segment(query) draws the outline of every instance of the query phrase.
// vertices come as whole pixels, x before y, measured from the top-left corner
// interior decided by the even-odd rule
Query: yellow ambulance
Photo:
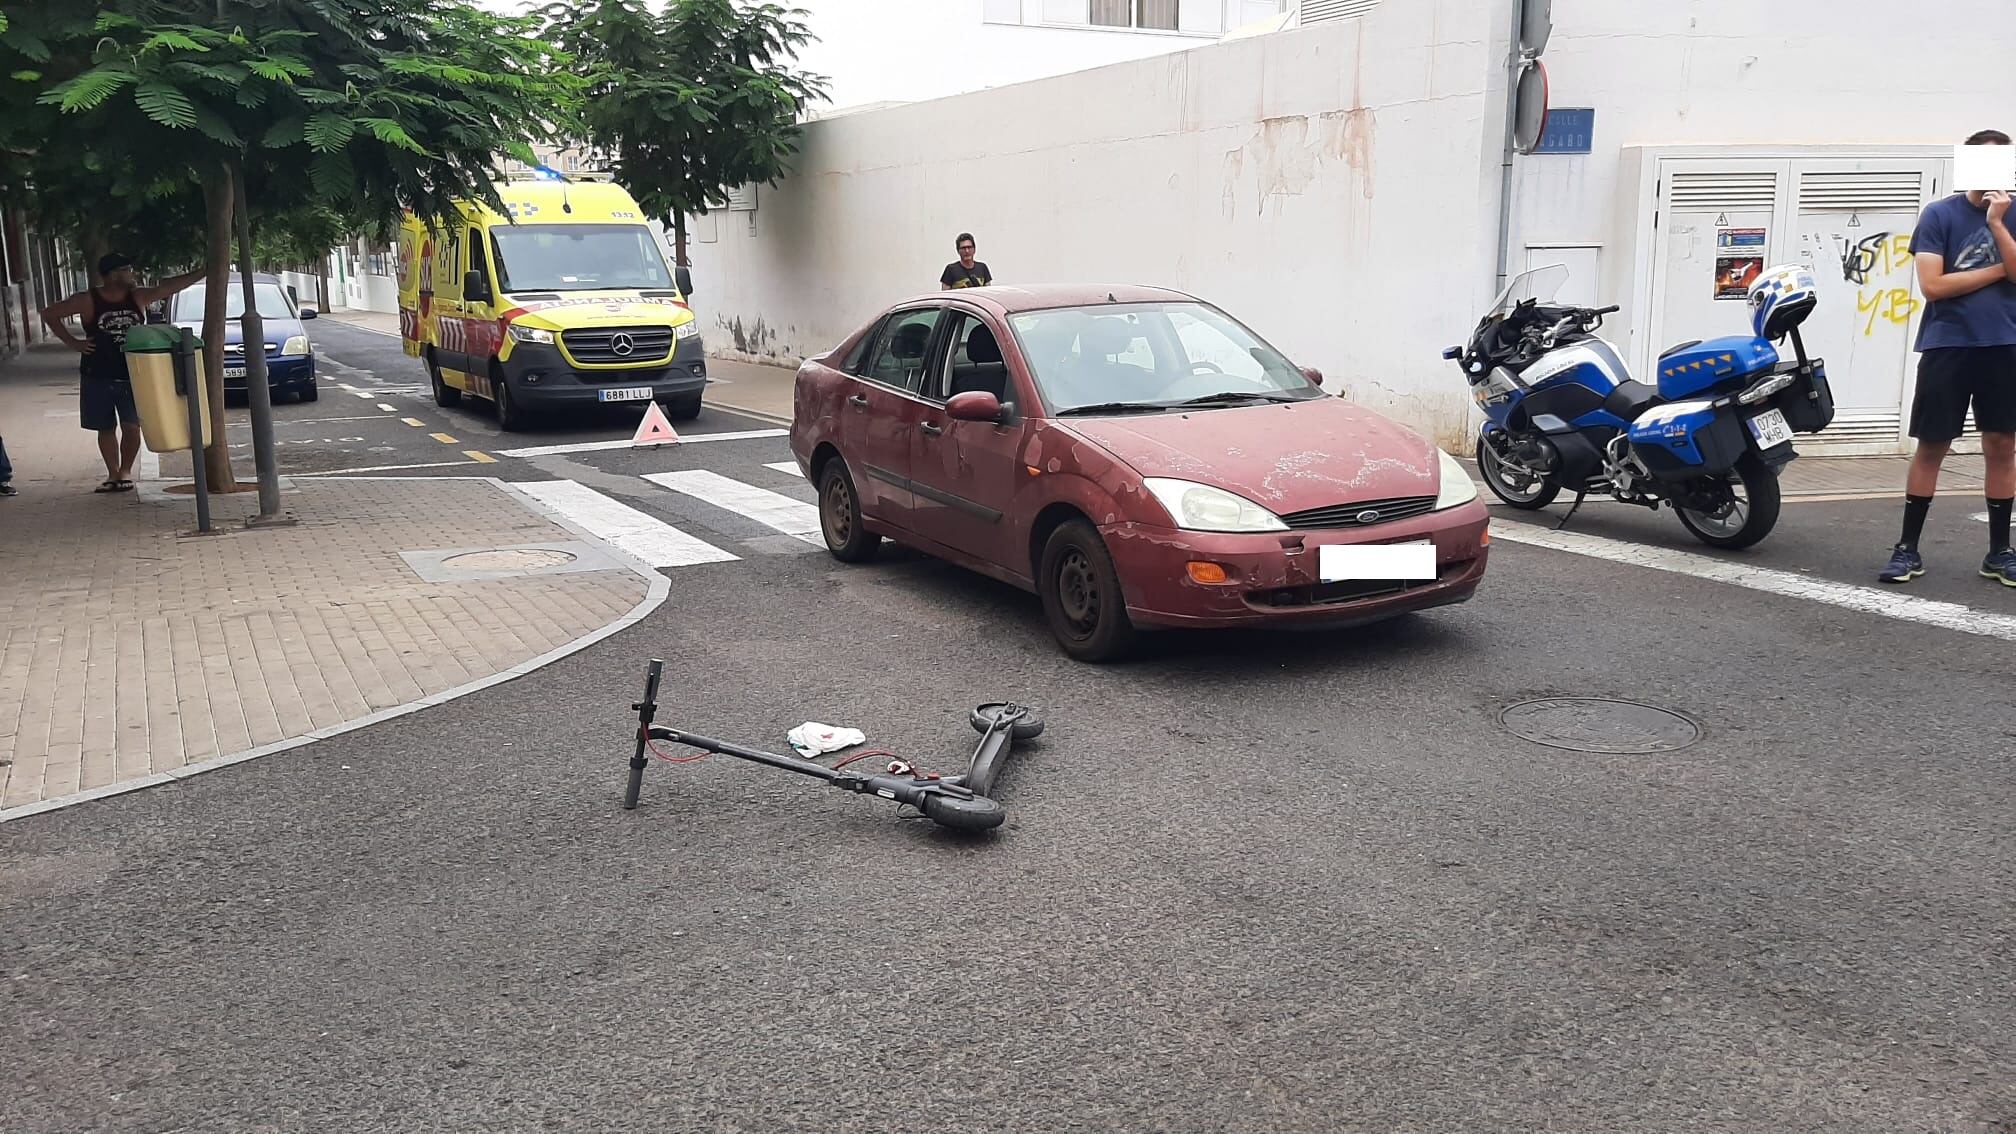
[[[704,353],[685,268],[673,271],[634,199],[616,184],[545,176],[498,185],[508,217],[478,203],[464,203],[456,220],[431,226],[409,215],[400,232],[398,267],[402,341],[407,355],[425,360],[437,404],[454,407],[467,394],[493,402],[501,428],[514,431],[555,410],[601,404],[660,403],[674,420],[698,416],[706,382]]]

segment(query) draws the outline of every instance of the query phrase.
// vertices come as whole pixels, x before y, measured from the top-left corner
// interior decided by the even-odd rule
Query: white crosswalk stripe
[[[767,463],[763,466],[775,471],[796,477],[802,477],[803,474],[795,461],[787,461],[783,462]]]
[[[514,487],[576,525],[652,567],[678,567],[739,560],[738,556],[714,546],[652,516],[572,480],[517,483]]]
[[[687,470],[643,475],[643,479],[755,521],[806,543],[824,547],[818,510],[815,506],[708,470]]]

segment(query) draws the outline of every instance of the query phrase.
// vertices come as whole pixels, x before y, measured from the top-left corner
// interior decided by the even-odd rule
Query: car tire
[[[311,379],[308,383],[299,388],[297,395],[298,403],[313,403],[319,400],[319,390],[315,381]]]
[[[491,379],[492,398],[499,429],[505,432],[517,432],[522,430],[526,425],[525,415],[509,388],[507,379],[501,374],[493,373]]]
[[[1081,662],[1102,663],[1124,659],[1136,645],[1137,633],[1126,611],[1124,594],[1110,555],[1094,526],[1079,518],[1059,526],[1046,542],[1039,567],[1038,590],[1052,634],[1067,655]]]
[[[830,554],[843,563],[863,563],[874,559],[880,550],[882,538],[866,528],[861,512],[858,492],[850,472],[841,458],[833,457],[822,467],[819,479],[819,511],[822,534]]]
[[[676,421],[691,421],[699,416],[703,407],[703,394],[696,393],[687,397],[682,397],[665,403],[666,412],[669,418]]]
[[[426,357],[426,367],[430,377],[434,399],[438,407],[453,408],[460,405],[463,396],[461,390],[448,386],[443,378],[437,362],[431,352]]]

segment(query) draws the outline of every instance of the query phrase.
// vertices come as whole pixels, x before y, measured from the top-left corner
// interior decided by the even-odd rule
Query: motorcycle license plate
[[[242,379],[246,377],[247,371],[246,367],[242,366],[226,366],[223,371],[225,379]]]
[[[1793,432],[1781,410],[1767,410],[1749,419],[1748,425],[1760,448],[1769,449],[1793,441]]]
[[[652,387],[641,387],[602,390],[598,392],[599,401],[604,402],[647,401],[652,398]]]
[[[1431,581],[1436,578],[1436,549],[1432,540],[1406,543],[1355,545],[1323,545],[1319,547],[1319,577],[1322,583],[1367,580],[1406,581]]]

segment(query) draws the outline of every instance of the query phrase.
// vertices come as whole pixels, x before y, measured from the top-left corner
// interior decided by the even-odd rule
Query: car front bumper
[[[1361,529],[1311,530],[1246,534],[1201,533],[1137,524],[1112,525],[1100,529],[1121,580],[1131,619],[1143,626],[1212,628],[1260,625],[1345,626],[1469,600],[1481,582],[1488,559],[1488,510],[1480,500],[1406,521]],[[1325,582],[1320,579],[1318,547],[1328,544],[1376,544],[1416,542],[1430,539],[1436,547],[1437,578],[1418,582],[1356,581]],[[1192,562],[1214,563],[1226,571],[1226,583],[1195,583],[1188,569]]]
[[[316,380],[314,356],[282,357],[269,356],[266,361],[269,389],[291,391],[312,385]],[[225,377],[224,388],[228,391],[244,391],[248,384],[245,377]],[[236,367],[246,365],[242,357],[227,357],[226,367]]]
[[[524,407],[574,407],[601,403],[601,391],[650,387],[653,401],[668,401],[701,393],[707,382],[703,339],[698,335],[678,341],[672,359],[638,367],[617,369],[581,369],[569,362],[556,345],[515,343],[508,358],[500,363],[512,396]]]

